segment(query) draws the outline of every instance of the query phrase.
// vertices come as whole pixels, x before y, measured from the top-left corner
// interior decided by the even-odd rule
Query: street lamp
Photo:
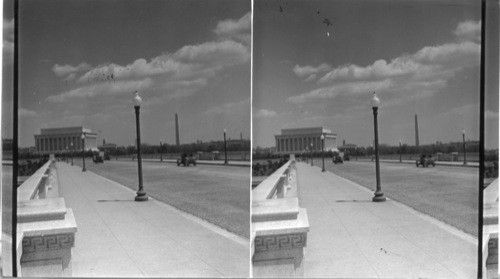
[[[402,144],[400,140],[399,142],[399,155],[400,153],[399,160],[401,164],[402,162]]]
[[[160,139],[160,151],[159,149],[160,153],[160,161],[163,162],[162,153],[162,142]]]
[[[464,160],[463,165],[467,165],[466,154],[466,150],[465,135],[465,130],[462,131],[463,137],[463,146]]]
[[[311,146],[310,144],[311,148],[310,150],[311,152],[311,166],[313,166],[313,144],[311,141]]]
[[[224,147],[225,159],[224,164],[228,164],[227,155],[227,151],[226,136],[226,129],[224,129]]]
[[[379,164],[378,141],[378,125],[377,121],[378,107],[380,103],[380,101],[376,95],[375,91],[371,100],[372,110],[373,108],[374,122],[374,127],[375,141],[374,145],[375,149],[376,171],[376,193],[375,191],[374,196],[372,199],[373,202],[382,202],[386,200],[386,199],[381,189],[380,180],[380,168]]]
[[[73,146],[73,140],[70,145],[71,147],[71,166],[75,165],[73,163],[73,155],[74,151]]]
[[[142,169],[141,150],[140,126],[139,116],[140,112],[140,105],[142,104],[142,100],[139,95],[137,91],[135,91],[135,95],[133,99],[133,103],[135,111],[136,117],[136,127],[137,141],[136,139],[137,145],[138,170],[139,176],[139,189],[135,198],[135,201],[147,201],[148,197],[143,187]]]
[[[81,136],[82,144],[82,149],[83,157],[82,155],[83,165],[82,172],[86,172],[85,161],[85,135],[83,132]]]
[[[324,134],[321,135],[322,147],[322,172],[323,172],[327,171],[325,170],[324,161],[324,144],[325,138]]]

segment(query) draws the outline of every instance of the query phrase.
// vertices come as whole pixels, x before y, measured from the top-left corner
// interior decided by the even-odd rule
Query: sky
[[[292,128],[326,126],[336,133],[341,146],[343,140],[362,146],[371,146],[374,137],[373,116],[370,101],[374,91],[381,101],[378,114],[379,143],[397,146],[398,142],[415,145],[414,118],[418,114],[419,136],[420,144],[455,141],[461,141],[463,129],[468,140],[479,140],[480,18],[480,1],[389,1],[385,0],[353,1],[342,0],[330,1],[307,1],[255,0],[253,34],[253,146],[268,147],[275,145],[274,135],[280,134],[282,128]],[[487,21],[488,35],[492,39],[487,49],[489,81],[486,100],[487,132],[486,148],[498,148],[498,1],[490,1],[496,9],[489,8],[487,13],[496,15],[496,20]]]
[[[142,98],[141,115],[141,138],[143,143],[157,144],[161,141],[175,145],[175,112],[179,117],[181,143],[216,140],[222,140],[224,128],[229,138],[250,138],[251,36],[251,2],[247,0],[151,0],[147,1],[129,0],[80,0],[76,1],[56,0],[22,0],[20,4],[20,48],[19,135],[21,147],[34,146],[34,134],[39,134],[41,128],[83,126],[98,134],[98,140],[127,146],[135,142],[135,115],[132,103],[133,93],[137,90]],[[12,127],[12,77],[13,29],[12,1],[6,1],[3,24],[4,38],[4,71],[2,123],[2,137],[12,137]]]

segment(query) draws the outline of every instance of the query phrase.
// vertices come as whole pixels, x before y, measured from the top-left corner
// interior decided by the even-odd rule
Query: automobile
[[[429,165],[433,165],[431,166],[435,167],[435,162],[431,155],[429,155],[421,154],[419,159],[417,160],[416,161],[416,166],[419,167],[419,165],[420,165],[424,167],[428,167]]]
[[[189,156],[186,155],[188,154],[182,154],[180,159],[177,159],[177,164],[179,167],[182,163],[183,166],[189,166],[190,164],[194,164],[192,165],[196,166],[196,161],[192,154]]]
[[[104,156],[104,160],[110,160],[110,156],[108,152],[107,154],[105,151]]]
[[[334,155],[332,159],[332,162],[336,164],[338,163],[341,164],[343,163],[343,161],[342,157],[338,155]]]
[[[345,153],[347,154],[344,154],[343,160],[346,161],[350,161],[350,157],[349,154]]]
[[[93,158],[93,162],[97,164],[98,163],[102,163],[104,162],[103,157],[104,159],[104,152],[97,152],[99,153],[94,153]]]

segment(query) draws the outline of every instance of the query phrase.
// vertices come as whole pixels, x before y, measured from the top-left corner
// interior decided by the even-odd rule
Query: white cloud
[[[3,40],[3,64],[11,64],[13,63],[14,47],[14,43],[6,40]]]
[[[91,67],[90,65],[86,63],[80,63],[80,64],[76,66],[66,65],[61,65],[55,64],[52,69],[57,76],[64,76],[70,74],[88,70],[92,68]]]
[[[111,75],[114,80],[149,77],[161,75],[163,78],[182,79],[197,77],[209,77],[214,75],[216,71],[239,64],[247,62],[250,57],[249,49],[242,44],[234,41],[226,40],[217,42],[207,42],[197,45],[188,45],[171,54],[163,54],[152,59],[149,62],[143,58],[137,59],[132,63],[125,66],[118,65],[113,63],[99,66],[87,72],[77,80],[79,83],[107,80]]]
[[[12,41],[14,40],[14,19],[8,20],[4,18],[3,21],[3,35],[7,40]]]
[[[49,96],[46,100],[48,102],[57,103],[61,103],[70,100],[88,98],[96,98],[100,96],[106,96],[124,94],[130,94],[136,90],[143,90],[147,88],[152,84],[152,80],[149,78],[145,78],[147,79],[136,81],[122,81],[102,83],[94,84],[87,86],[81,87],[56,95]]]
[[[381,59],[377,60],[371,64],[363,67],[353,64],[344,65],[333,69],[329,69],[318,81],[323,87],[295,96],[288,98],[288,102],[299,104],[314,100],[332,99],[342,95],[350,95],[383,90],[395,93],[399,101],[408,100],[430,96],[446,86],[449,79],[455,76],[457,72],[469,67],[475,67],[479,65],[480,44],[470,41],[461,40],[457,42],[448,43],[436,46],[428,46],[424,47],[413,54],[405,54],[388,61]],[[314,75],[330,67],[324,63],[317,67],[307,66],[301,67],[296,66],[292,69],[298,77],[308,77],[306,81],[314,79]],[[463,39],[466,34],[477,32],[477,23],[467,21],[460,23],[454,33]],[[396,103],[396,100],[390,100],[385,104]],[[334,84],[332,87],[327,84]]]
[[[297,104],[302,104],[307,102],[311,100],[316,100],[333,99],[340,95],[345,94],[353,94],[357,95],[361,94],[365,94],[368,92],[386,90],[393,85],[391,80],[387,79],[382,81],[358,82],[353,82],[343,83],[336,85],[321,88],[305,93],[287,98],[286,102]]]
[[[269,118],[274,117],[278,115],[275,111],[263,109],[262,109],[253,114],[254,119],[255,118]]]
[[[221,21],[218,23],[214,31],[219,37],[224,38],[230,38],[248,44],[250,43],[251,18],[251,13],[249,12],[237,20],[230,19]]]
[[[306,78],[306,81],[310,81],[316,78],[316,74],[323,73],[331,70],[331,66],[325,63],[322,64],[316,67],[307,65],[308,66],[303,66],[296,65],[294,66],[293,71],[298,77],[302,78]]]
[[[10,20],[8,20],[4,18],[3,21],[3,37],[5,38],[3,41],[3,64],[12,64],[13,62],[14,46],[13,39],[14,41],[14,19]]]
[[[479,42],[480,40],[481,26],[481,20],[477,21],[467,20],[469,21],[460,22],[457,27],[453,33],[456,35],[459,40],[471,41],[475,41]]]
[[[114,63],[103,64],[92,68],[88,63],[82,63],[76,66],[55,64],[53,68],[54,73],[62,79],[68,81],[75,81],[80,87],[61,94],[49,97],[46,101],[59,102],[72,98],[92,97],[110,95],[126,91],[134,90],[130,88],[145,89],[154,83],[154,89],[163,96],[151,96],[150,100],[171,100],[192,95],[208,85],[209,81],[216,76],[218,72],[226,70],[234,66],[245,64],[250,60],[250,47],[237,39],[239,35],[249,33],[250,27],[250,12],[238,20],[230,20],[220,21],[214,31],[219,36],[214,40],[191,45],[186,45],[171,53],[167,52],[147,60],[139,57],[128,64],[121,65]]]
[[[23,108],[19,108],[18,110],[18,114],[20,118],[29,117],[36,117],[39,115],[34,111]]]
[[[488,110],[486,111],[485,112],[485,118],[488,120],[497,120],[498,122],[499,116],[498,110],[497,112],[489,110]]]

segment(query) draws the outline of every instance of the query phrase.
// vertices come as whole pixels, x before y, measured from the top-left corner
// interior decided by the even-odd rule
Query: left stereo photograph
[[[3,36],[2,143],[1,276],[34,277],[173,277],[250,278],[250,250],[251,68],[251,0],[80,0],[76,1],[54,0],[4,0]]]

